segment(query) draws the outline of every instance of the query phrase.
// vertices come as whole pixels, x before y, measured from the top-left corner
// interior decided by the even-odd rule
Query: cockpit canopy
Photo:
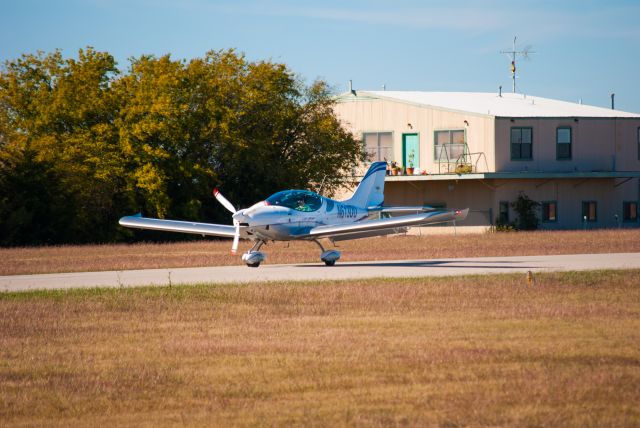
[[[322,198],[317,194],[313,192],[304,190],[284,190],[276,193],[267,198],[266,201],[269,205],[280,206],[303,212],[309,212],[316,211],[322,207]]]

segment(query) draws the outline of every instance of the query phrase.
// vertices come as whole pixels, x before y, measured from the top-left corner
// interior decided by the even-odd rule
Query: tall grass
[[[640,271],[538,274],[534,286],[528,286],[524,275],[474,276],[455,278],[390,279],[341,282],[260,284],[135,289],[58,291],[0,294],[0,419],[3,425],[211,425],[414,426],[435,425],[638,426],[640,419]]]
[[[342,261],[403,259],[423,259],[490,256],[631,252],[640,252],[640,229],[576,231],[548,231],[449,236],[400,236],[365,239],[340,243],[339,248],[343,254]],[[71,246],[31,248],[0,248],[0,275],[84,271],[119,270],[151,268],[211,266],[242,264],[240,257],[230,255],[230,241],[211,240],[185,243],[115,245]],[[263,249],[267,254],[267,263],[319,262],[319,252],[315,244],[307,242],[280,243],[268,243]],[[248,249],[250,244],[245,242],[241,246],[239,253]]]

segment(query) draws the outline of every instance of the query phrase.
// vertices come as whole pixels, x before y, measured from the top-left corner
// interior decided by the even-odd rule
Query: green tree
[[[212,51],[188,62],[147,55],[131,59],[128,71],[121,74],[111,54],[89,48],[79,51],[77,59],[64,59],[59,51],[29,55],[5,63],[0,78],[0,245],[122,240],[135,233],[118,227],[117,220],[121,215],[142,210],[146,215],[207,221],[229,221],[229,214],[210,197],[213,186],[223,186],[226,195],[237,207],[244,207],[284,188],[311,188],[323,181],[330,194],[361,160],[361,144],[342,128],[333,111],[333,98],[326,83],[319,81],[307,86],[283,64],[266,61],[251,62],[233,50]]]
[[[8,61],[0,74],[0,88],[2,135],[0,155],[4,161],[0,166],[1,200],[0,211],[12,213],[11,218],[22,217],[21,221],[2,220],[1,228],[11,228],[13,232],[2,236],[2,245],[45,242],[78,242],[111,240],[117,232],[116,224],[122,191],[122,162],[114,120],[118,105],[110,90],[110,83],[118,72],[112,55],[88,49],[79,51],[78,59],[63,59],[59,51],[49,54],[24,55],[16,61]],[[55,232],[44,224],[55,223]],[[57,210],[58,206],[66,207],[63,211]],[[24,194],[28,188],[31,193]]]
[[[510,204],[518,216],[516,222],[516,228],[519,230],[533,230],[537,229],[539,221],[536,213],[537,209],[540,205],[540,203],[531,199],[521,191],[516,200]]]
[[[125,102],[118,122],[123,146],[128,154],[129,167],[133,172],[129,186],[136,191],[136,200],[142,211],[162,217],[170,217],[228,221],[228,214],[212,200],[211,191],[214,186],[223,186],[226,196],[238,207],[247,206],[282,188],[308,188],[324,180],[327,189],[335,189],[361,158],[360,144],[341,127],[333,112],[333,99],[326,84],[318,81],[307,87],[283,64],[247,61],[245,57],[232,50],[208,52],[205,56],[188,62],[172,61],[168,55],[158,58],[146,56],[133,60],[130,72],[115,84]]]

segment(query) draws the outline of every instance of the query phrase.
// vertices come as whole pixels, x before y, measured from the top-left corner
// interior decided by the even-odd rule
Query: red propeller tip
[[[216,196],[219,194],[219,191],[217,187],[213,189],[213,195]]]

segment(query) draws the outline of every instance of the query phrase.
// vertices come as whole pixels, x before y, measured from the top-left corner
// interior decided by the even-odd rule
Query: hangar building
[[[399,175],[387,175],[385,185],[385,204],[396,205],[423,205],[454,208],[471,208],[465,226],[484,230],[498,222],[509,223],[516,216],[510,204],[522,193],[541,203],[538,215],[541,229],[561,229],[627,227],[638,227],[638,202],[640,198],[640,114],[514,93],[426,92],[410,91],[350,91],[337,97],[336,113],[346,128],[361,138],[371,161],[385,160],[401,166]]]

